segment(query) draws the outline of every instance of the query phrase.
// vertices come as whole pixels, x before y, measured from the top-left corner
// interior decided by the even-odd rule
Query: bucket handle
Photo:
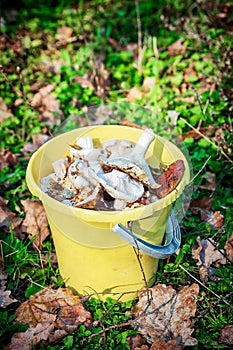
[[[166,259],[171,255],[179,248],[181,241],[181,234],[179,225],[177,220],[172,210],[171,212],[166,226],[165,245],[161,246],[150,243],[140,238],[133,233],[129,231],[126,227],[120,224],[115,225],[111,230],[134,247],[137,248],[146,254],[158,259]]]

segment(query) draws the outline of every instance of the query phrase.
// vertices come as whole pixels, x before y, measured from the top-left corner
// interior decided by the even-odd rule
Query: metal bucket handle
[[[172,210],[171,212],[166,226],[165,241],[165,245],[161,246],[150,243],[140,238],[133,233],[129,231],[126,227],[120,224],[115,225],[111,230],[134,247],[137,248],[146,254],[158,259],[163,259],[167,258],[175,252],[179,248],[181,241],[181,234],[179,225],[177,220]]]

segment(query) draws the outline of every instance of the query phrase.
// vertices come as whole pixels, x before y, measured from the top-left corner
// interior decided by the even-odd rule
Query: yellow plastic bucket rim
[[[67,205],[54,199],[42,191],[40,187],[32,176],[32,167],[38,156],[42,154],[47,148],[49,143],[65,136],[61,134],[50,140],[40,147],[31,157],[28,164],[26,174],[26,181],[29,189],[32,194],[40,199],[45,206],[54,207],[59,211],[63,213],[68,210],[72,215],[76,215],[81,220],[92,222],[123,222],[136,220],[153,215],[154,212],[164,209],[174,202],[182,193],[184,189],[188,184],[190,180],[190,174],[187,160],[181,150],[176,146],[182,159],[185,160],[185,172],[181,181],[176,188],[176,189],[166,196],[150,204],[136,208],[130,208],[119,211],[106,211],[78,208]],[[90,126],[73,130],[67,133],[74,133],[81,129],[84,133],[97,127],[102,127],[106,128],[111,127],[124,128],[130,131],[135,128],[125,126],[115,125],[99,125],[95,126]],[[156,138],[162,141],[168,147],[170,143],[174,148],[174,144],[158,135],[156,135]],[[79,135],[80,138],[83,135]]]

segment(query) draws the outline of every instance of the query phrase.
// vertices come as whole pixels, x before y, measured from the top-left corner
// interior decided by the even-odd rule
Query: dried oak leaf
[[[160,339],[166,342],[173,340],[177,341],[177,344],[181,346],[192,346],[198,343],[196,339],[190,336],[193,332],[193,323],[190,318],[195,316],[196,308],[196,298],[199,292],[199,286],[195,284],[183,287],[178,293],[171,286],[167,286],[164,284],[159,284],[149,289],[149,292],[152,298],[148,304],[148,295],[146,289],[139,291],[139,300],[136,305],[135,314],[135,318],[133,322],[134,325],[147,340],[149,343],[153,343]]]
[[[4,122],[7,118],[11,117],[12,115],[11,111],[9,110],[7,106],[4,102],[2,98],[0,96],[0,123]]]
[[[15,213],[14,213],[7,207],[8,201],[1,197],[0,198],[0,227],[4,227],[4,228],[7,232],[11,228],[16,231],[17,231],[22,222],[22,219],[18,217],[17,218]]]
[[[24,152],[28,153],[32,153],[36,151],[40,146],[50,139],[50,136],[46,134],[33,134],[32,137],[32,144],[31,142],[25,143],[22,149]]]
[[[129,102],[133,102],[137,100],[140,100],[141,99],[143,95],[141,91],[135,87],[132,87],[129,91],[126,96],[126,98]]]
[[[12,167],[19,163],[18,162],[17,156],[18,155],[14,154],[8,150],[4,149],[1,149],[0,154],[0,170],[3,170],[6,166]]]
[[[11,291],[7,290],[6,291],[7,276],[8,276],[7,272],[1,269],[0,270],[0,306],[1,308],[5,308],[12,303],[17,302],[17,300],[10,297]]]
[[[216,243],[213,239],[205,240],[207,239],[200,240],[200,238],[196,238],[196,244],[193,246],[192,251],[192,255],[198,266],[200,266],[200,270],[199,272],[201,280],[203,283],[207,282],[209,275],[208,271],[210,267],[213,262],[218,262],[222,264],[226,264],[226,259],[223,254],[223,250],[220,249],[220,250],[216,248]]]
[[[30,239],[31,239],[35,236],[37,236],[34,241],[33,244],[36,249],[42,249],[41,243],[50,235],[50,232],[48,227],[48,223],[45,211],[40,201],[36,200],[21,200],[22,205],[23,205],[26,216],[22,224],[22,231],[27,233],[28,234]]]
[[[233,232],[230,237],[227,240],[224,247],[227,258],[232,262],[233,262]]]
[[[31,102],[32,107],[37,108],[40,113],[41,117],[40,116],[40,121],[45,122],[49,125],[53,126],[56,125],[60,124],[61,118],[62,120],[63,115],[62,111],[60,109],[60,101],[54,97],[51,93],[54,89],[56,85],[57,84],[53,83],[46,86],[39,89],[39,90],[34,96]]]
[[[178,343],[174,340],[170,340],[167,342],[166,342],[161,339],[157,339],[152,345],[150,348],[150,350],[182,350],[182,346],[177,344]]]
[[[233,324],[225,326],[221,330],[220,337],[218,341],[219,343],[223,343],[229,345],[233,345]]]
[[[6,289],[5,285],[7,280],[7,273],[1,269],[0,270],[0,308],[5,308],[9,305],[13,303],[17,302],[17,300],[10,297],[11,291],[7,290]]]
[[[16,333],[12,336],[10,344],[4,349],[6,350],[30,350],[34,347],[33,346],[41,342],[42,341],[46,341],[49,337],[54,328],[54,325],[49,323],[43,324],[38,323],[36,327],[31,327],[26,330],[28,331]]]
[[[187,47],[186,46],[182,44],[183,39],[180,39],[178,40],[169,46],[168,46],[167,50],[168,49],[169,56],[184,55],[185,55],[186,51],[187,51]]]
[[[53,323],[55,328],[67,331],[68,332],[75,330],[81,323],[90,323],[92,319],[91,315],[83,306],[78,296],[73,295],[72,291],[66,288],[61,288],[54,290],[50,288],[47,288],[29,297],[29,300],[22,303],[16,311],[17,316],[16,318],[16,322],[22,324],[29,324],[30,327],[34,327],[38,324]]]

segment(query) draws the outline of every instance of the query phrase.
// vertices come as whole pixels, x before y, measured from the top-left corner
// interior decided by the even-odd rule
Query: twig
[[[219,147],[212,141],[206,136],[199,131],[199,130],[194,127],[188,122],[183,118],[181,116],[180,120],[181,120],[192,129],[198,134],[206,140],[215,148],[218,150],[219,150]],[[228,161],[233,164],[233,160],[221,149],[220,151],[222,155],[223,154]]]
[[[196,177],[200,176],[199,175],[205,167],[208,162],[211,158],[211,156],[209,156],[207,160],[206,160],[204,164],[198,172],[190,181],[191,184],[196,178]]]
[[[201,312],[200,313],[198,316],[196,316],[194,321],[195,323],[205,315],[207,311],[208,311],[213,308],[213,306],[217,305],[220,302],[218,301],[222,301],[223,298],[220,298],[220,300],[217,300],[210,304],[206,309]],[[233,294],[233,292],[231,292],[227,294],[224,298],[227,298]]]
[[[139,248],[136,240],[134,240],[137,247],[138,248],[133,247],[134,252],[137,258],[141,271],[146,290],[147,296],[147,300],[148,304],[146,309],[148,308],[151,302],[151,293],[149,288],[148,285],[145,273],[141,262],[141,258]],[[132,222],[129,222],[128,226],[131,232],[132,232]]]
[[[123,323],[117,324],[110,326],[88,336],[81,340],[81,345],[86,341],[97,336],[106,332],[110,330],[124,327],[129,326],[131,326],[132,320],[127,321],[129,322],[125,322]]]
[[[233,308],[233,306],[223,299],[227,298],[226,297],[222,297],[222,298],[214,292],[209,288],[206,286],[199,280],[194,276],[187,270],[181,265],[179,264],[178,266],[193,279],[199,284],[206,289],[216,297],[219,299],[220,299],[227,305],[231,308]]]

